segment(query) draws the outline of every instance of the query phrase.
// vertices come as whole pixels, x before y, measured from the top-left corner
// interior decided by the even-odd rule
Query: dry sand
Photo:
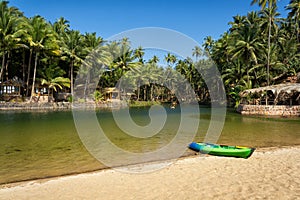
[[[212,198],[223,199],[300,199],[300,146],[296,147],[289,147],[277,149],[259,149],[248,159],[243,159],[207,156],[197,156],[179,159],[173,164],[163,169],[150,173],[139,174],[123,173],[110,169],[97,172],[76,175],[43,180],[33,181],[10,185],[2,186],[0,190],[0,199],[66,199],[172,199],[208,199]]]

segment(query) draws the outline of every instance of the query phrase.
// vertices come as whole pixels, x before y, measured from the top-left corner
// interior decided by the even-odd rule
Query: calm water
[[[7,111],[0,113],[0,184],[19,181],[91,171],[106,167],[91,156],[82,143],[76,130],[74,123],[73,116],[71,111],[56,112],[20,112]],[[221,137],[219,138],[218,143],[233,145],[238,145],[260,147],[267,147],[293,145],[300,145],[300,118],[280,118],[250,117],[242,116],[233,112],[228,111]],[[161,148],[170,143],[177,133],[180,122],[180,112],[179,108],[172,110],[166,108],[167,114],[167,120],[162,130],[157,134],[152,137],[146,138],[137,138],[129,136],[119,129],[113,119],[113,114],[109,111],[97,111],[97,115],[99,123],[106,135],[114,144],[120,148],[133,153],[147,152],[151,152]],[[195,140],[202,142],[210,121],[210,108],[201,108],[201,113],[199,126]],[[132,119],[139,125],[144,126],[150,123],[148,108],[132,108],[130,112]],[[183,113],[193,122],[199,120],[199,116],[193,114]],[[188,125],[181,134],[190,135]],[[158,160],[162,158],[156,157],[152,159]],[[185,154],[191,153],[188,149]],[[88,127],[88,119],[85,119]]]

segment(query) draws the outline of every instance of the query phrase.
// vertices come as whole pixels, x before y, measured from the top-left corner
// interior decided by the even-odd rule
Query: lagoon
[[[0,184],[50,177],[87,172],[102,169],[107,167],[91,156],[81,141],[76,129],[73,118],[72,111],[49,111],[45,112],[41,111],[28,112],[16,111],[4,111],[0,113],[0,164]],[[300,118],[276,118],[245,116],[240,115],[228,109],[223,130],[218,142],[222,144],[261,147],[268,147],[291,146],[300,144]],[[148,138],[137,138],[129,136],[122,131],[116,124],[110,110],[96,110],[96,116],[107,137],[118,147],[127,151],[136,153],[143,152],[151,152],[161,148],[168,144],[176,134],[180,121],[180,117],[181,113],[179,107],[174,110],[165,107],[167,115],[167,120],[162,130],[157,134]],[[188,115],[192,121],[200,118],[198,130],[194,140],[197,141],[203,141],[206,132],[210,121],[210,108],[204,107],[200,107],[200,116],[192,114]],[[131,108],[130,113],[134,122],[142,126],[146,125],[150,122],[149,113],[149,107],[143,107],[141,108]],[[192,153],[188,149],[184,155],[188,155]]]

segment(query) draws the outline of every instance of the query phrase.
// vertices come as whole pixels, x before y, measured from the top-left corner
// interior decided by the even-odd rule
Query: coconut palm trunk
[[[25,49],[23,49],[22,56],[22,80],[24,84],[25,82],[26,74],[25,70],[26,66],[26,58]]]
[[[90,81],[90,69],[87,69],[87,77],[85,82],[84,91],[84,96],[86,102],[86,100],[87,95],[90,91],[90,87],[89,89]]]
[[[5,64],[5,52],[3,52],[2,60],[2,64],[0,74],[0,81],[4,80],[2,78]]]
[[[5,70],[6,80],[7,82],[9,78],[8,75],[9,75],[8,72],[8,68],[11,57],[9,51],[7,54],[7,60],[5,64]]]
[[[270,83],[270,59],[271,43],[271,32],[272,24],[271,26],[272,19],[270,16],[269,20],[269,24],[268,28],[269,26],[268,30],[269,28],[268,33],[268,45],[267,60],[267,84],[269,87]]]
[[[27,77],[26,87],[27,86],[26,96],[29,96],[29,84],[30,76],[30,72],[31,68],[30,70],[31,66],[32,54],[32,49],[30,49],[29,61],[28,62]]]
[[[139,101],[140,97],[140,86],[138,84],[137,91],[137,101]]]
[[[150,100],[153,101],[153,84],[151,84],[150,91]]]
[[[30,102],[32,102],[33,95],[35,94],[34,89],[35,89],[35,85],[36,75],[37,63],[39,55],[39,53],[37,50],[35,57],[34,72],[33,77],[33,81],[32,85],[31,92]]]
[[[70,85],[71,89],[71,94],[73,98],[74,92],[73,82],[74,76],[73,78],[74,74],[73,76],[74,66],[74,62],[72,59],[70,69],[70,81],[71,81]]]
[[[269,72],[270,64],[270,60],[271,42],[271,36],[272,18],[270,15],[268,25],[268,41],[267,64],[267,83],[269,86],[270,82],[270,76]],[[278,0],[252,0],[251,5],[256,4],[258,4],[261,8],[263,11],[266,7],[267,4],[268,6],[268,8],[271,12],[272,8],[276,7],[277,1]]]

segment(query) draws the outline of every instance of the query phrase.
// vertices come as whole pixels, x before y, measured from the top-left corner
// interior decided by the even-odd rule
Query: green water
[[[6,111],[0,113],[0,184],[70,174],[96,170],[106,167],[90,155],[80,140],[75,127],[72,112],[68,111],[57,112],[53,111],[49,112],[26,112]],[[278,118],[252,117],[242,116],[233,112],[228,111],[223,130],[218,142],[222,144],[261,147],[268,147],[294,145],[300,145],[300,118]],[[157,134],[152,137],[144,139],[131,137],[122,132],[115,123],[111,111],[97,111],[97,115],[100,125],[108,138],[116,145],[120,148],[130,152],[140,153],[141,152],[151,152],[161,148],[170,143],[177,133],[180,122],[180,109],[171,110],[167,108],[167,120],[162,130]],[[201,108],[201,113],[199,127],[194,141],[203,141],[206,132],[210,121],[210,108]],[[135,123],[142,126],[147,125],[150,121],[148,113],[148,108],[132,108],[130,111],[131,116]],[[199,116],[193,114],[187,115],[191,121],[195,120],[199,120]],[[191,153],[188,149],[185,154]]]

